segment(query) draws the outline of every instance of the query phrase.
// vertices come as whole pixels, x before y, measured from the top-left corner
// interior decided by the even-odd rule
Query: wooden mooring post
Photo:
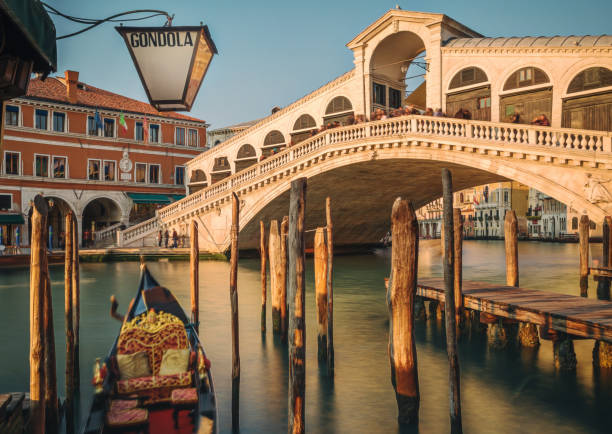
[[[325,228],[317,228],[315,233],[314,242],[314,257],[315,279],[315,289],[316,309],[318,329],[318,357],[319,361],[323,361],[327,360],[327,291],[327,267],[328,256],[327,247],[325,241]]]
[[[65,387],[66,392],[65,409],[66,430],[67,434],[72,434],[74,431],[74,378],[73,374],[74,368],[74,337],[73,322],[72,299],[72,276],[73,272],[72,268],[73,242],[73,228],[72,221],[75,218],[71,210],[66,216],[65,221],[65,272],[64,277],[65,291],[65,323],[66,345]]]
[[[579,222],[579,238],[580,260],[580,295],[584,297],[588,297],[588,285],[589,263],[589,225],[590,223],[588,215],[582,215]]]
[[[230,291],[231,313],[232,351],[232,431],[235,433],[239,432],[239,400],[240,378],[239,332],[238,302],[237,283],[238,257],[239,212],[239,201],[236,194],[232,192],[232,211],[230,272]]]
[[[77,219],[73,217],[72,222],[72,235],[73,239],[72,260],[72,299],[74,346],[74,368],[73,373],[75,390],[80,390],[80,346],[79,342],[80,330],[80,284],[79,251],[79,235]]]
[[[260,277],[262,294],[261,295],[261,329],[262,333],[266,333],[266,314],[267,292],[267,253],[265,239],[265,226],[263,221],[260,221]]]
[[[287,341],[288,325],[287,302],[287,278],[288,256],[288,242],[289,220],[289,216],[284,216],[280,228],[280,257],[279,264],[280,268],[279,273],[279,283],[280,295],[279,299],[280,307],[280,317],[281,339],[282,343]]]
[[[58,432],[59,416],[57,388],[56,367],[55,340],[54,333],[53,310],[51,287],[51,282],[48,270],[48,255],[44,255],[43,269],[46,270],[45,275],[44,295],[43,302],[44,354],[45,372],[44,376],[45,380],[45,401],[46,433],[50,434],[54,434]],[[45,229],[45,239],[49,239],[48,234],[49,227],[47,222]]]
[[[455,319],[457,336],[460,336],[464,324],[463,317],[463,305],[462,282],[462,255],[463,233],[463,224],[461,210],[460,208],[454,208],[453,211],[454,237],[454,290],[455,312]]]
[[[306,360],[305,356],[306,340],[305,317],[305,247],[304,236],[306,193],[306,178],[300,178],[291,182],[288,241],[288,257],[289,261],[288,276],[288,294],[290,306],[289,311],[289,331],[288,335],[289,351],[289,382],[288,417],[288,432],[293,434],[305,432],[305,368]]]
[[[192,219],[190,227],[190,267],[191,311],[191,321],[194,325],[195,330],[199,335],[199,248],[198,225],[196,221]]]
[[[606,216],[603,223],[602,230],[602,267],[607,268],[612,268],[612,217]],[[593,350],[593,363],[596,368],[612,368],[612,344],[599,340],[595,342]],[[610,300],[610,279],[603,276],[598,276],[597,298],[603,300]]]
[[[31,227],[30,298],[30,420],[31,432],[35,434],[43,434],[45,430],[46,411],[45,404],[45,365],[44,361],[45,353],[44,345],[45,341],[44,322],[44,295],[47,282],[47,254],[45,232],[48,213],[48,206],[46,201],[41,195],[37,195],[34,199],[32,208]]]
[[[326,197],[326,233],[327,255],[327,282],[326,286],[327,290],[327,358],[328,376],[333,379],[334,375],[334,360],[333,319],[333,233],[333,225],[331,203],[331,197]]]
[[[270,287],[271,309],[273,332],[275,335],[280,334],[281,329],[280,322],[280,310],[281,274],[280,253],[281,245],[278,221],[273,219],[270,223],[268,249],[270,273]]]
[[[454,285],[454,238],[452,182],[451,172],[445,168],[442,171],[443,201],[443,217],[445,238],[444,259],[445,305],[445,320],[447,351],[449,363],[449,390],[451,434],[462,433],[461,405],[460,400],[460,372],[459,361],[457,351],[457,342],[455,318]]]
[[[398,409],[398,423],[403,424],[417,424],[420,401],[416,348],[414,334],[414,302],[417,286],[418,258],[418,224],[412,204],[398,197],[394,203],[391,215],[392,249],[391,258],[391,269],[387,292],[387,302],[389,313],[389,353],[391,369],[391,380],[395,390]]]

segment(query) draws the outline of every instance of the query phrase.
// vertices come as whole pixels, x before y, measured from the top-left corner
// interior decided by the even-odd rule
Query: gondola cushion
[[[144,424],[148,422],[148,410],[141,408],[134,408],[129,410],[109,411],[107,414],[107,426],[114,428],[118,428]]]
[[[196,388],[182,388],[180,389],[176,389],[172,391],[171,397],[171,401],[173,405],[185,405],[194,404],[198,402],[198,394]]]
[[[135,378],[127,380],[119,380],[117,383],[117,393],[122,394],[136,393],[138,392],[161,388],[172,387],[188,387],[192,384],[191,372],[183,372],[178,374],[170,375],[151,376],[147,377]]]

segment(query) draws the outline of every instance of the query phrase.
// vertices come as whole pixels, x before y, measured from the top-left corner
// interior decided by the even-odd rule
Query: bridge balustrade
[[[515,144],[592,153],[597,152],[612,153],[612,134],[608,132],[493,122],[413,115],[336,128],[324,131],[294,146],[284,150],[221,181],[169,205],[158,211],[155,220],[159,219],[164,220],[178,212],[191,212],[208,200],[296,160],[313,153],[326,146],[339,143],[405,134],[462,138],[507,144]],[[148,226],[144,223],[133,226],[121,232],[124,244],[139,235],[157,229],[157,224]]]

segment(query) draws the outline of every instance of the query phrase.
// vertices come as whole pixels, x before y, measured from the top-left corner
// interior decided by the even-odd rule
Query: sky
[[[199,25],[200,21],[208,26],[219,53],[213,59],[190,114],[204,120],[214,129],[266,116],[274,106],[284,107],[354,67],[352,53],[345,45],[357,34],[397,4],[404,10],[443,13],[486,36],[535,36],[612,34],[612,0],[606,0],[468,0],[431,0],[418,2],[413,0],[313,0],[307,1],[285,0],[169,0],[45,0],[49,4],[62,12],[73,16],[98,19],[129,10],[140,9],[160,9],[175,15],[173,25]],[[77,70],[81,81],[96,87],[144,101],[148,100],[124,42],[113,28],[118,24],[107,23],[75,37],[58,41],[58,74],[63,75],[66,69]],[[58,36],[78,30],[81,26],[52,14]],[[128,25],[161,26],[166,21],[162,16]]]

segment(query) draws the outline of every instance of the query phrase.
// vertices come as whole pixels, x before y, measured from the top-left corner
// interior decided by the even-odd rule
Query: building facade
[[[528,231],[526,215],[528,208],[528,197],[529,191],[528,187],[517,182],[512,181],[510,182],[502,182],[484,185],[475,188],[474,199],[474,210],[475,214],[474,223],[474,237],[482,239],[502,239],[504,236],[504,220],[507,211],[514,210],[516,214],[518,223],[519,236],[526,236]]]
[[[49,221],[51,247],[61,247],[63,243],[64,217],[70,210],[76,217],[82,241],[89,246],[97,236],[107,235],[116,227],[126,227],[151,217],[157,208],[183,197],[188,179],[185,164],[205,149],[207,124],[202,120],[172,112],[158,112],[148,104],[100,89],[80,81],[76,71],[66,71],[64,77],[50,77],[45,80],[32,79],[25,96],[5,102],[3,109],[2,132],[2,165],[0,175],[0,220],[3,246],[27,246],[29,242],[28,218],[31,212],[31,202],[38,193],[47,197],[51,206]]]

